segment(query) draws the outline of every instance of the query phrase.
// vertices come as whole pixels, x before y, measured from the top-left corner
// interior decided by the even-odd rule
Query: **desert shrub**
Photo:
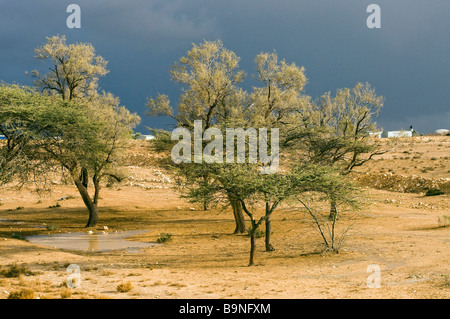
[[[46,230],[52,231],[57,230],[59,230],[59,226],[54,224],[50,224],[46,225]]]
[[[72,295],[72,291],[69,289],[64,289],[61,293],[61,298],[64,299],[70,298]]]
[[[432,188],[428,190],[427,191],[425,195],[426,196],[435,196],[444,194],[445,193],[441,190],[436,188]]]
[[[265,231],[261,229],[257,229],[255,233],[255,237],[257,238],[261,238],[265,237]],[[248,236],[250,236],[250,233],[248,229],[247,232]]]
[[[25,236],[20,233],[12,233],[11,236],[11,238],[21,240],[25,240],[26,238]]]
[[[450,226],[450,215],[442,215],[444,216],[439,216],[438,219],[438,223],[440,227],[446,227]]]
[[[159,238],[157,240],[158,243],[162,243],[171,241],[172,239],[172,234],[168,233],[161,233]]]
[[[8,299],[35,299],[35,295],[33,291],[29,289],[23,289],[19,291],[12,292],[9,294]]]
[[[15,263],[11,265],[6,269],[0,269],[0,275],[7,278],[16,278],[20,276],[21,275],[34,275],[34,274],[27,266],[23,264],[19,266]]]
[[[359,174],[354,178],[361,185],[377,189],[380,189],[398,192],[413,193],[424,193],[433,188],[439,189],[446,194],[450,193],[450,182],[442,179],[429,179],[418,176],[405,176],[388,173],[384,174],[371,174],[367,173],[365,174]]]
[[[128,281],[129,282],[119,284],[117,287],[117,291],[120,293],[123,293],[131,291],[133,288],[132,283]]]

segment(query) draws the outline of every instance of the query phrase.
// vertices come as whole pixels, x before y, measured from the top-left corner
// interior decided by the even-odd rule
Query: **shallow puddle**
[[[100,252],[105,251],[126,249],[132,253],[136,253],[140,252],[140,249],[157,245],[157,243],[132,241],[125,239],[127,238],[149,232],[147,231],[136,230],[138,231],[126,231],[114,233],[95,233],[91,234],[82,232],[76,233],[67,233],[52,235],[40,235],[30,236],[26,238],[30,243],[44,246],[48,246],[56,248],[65,249],[87,251],[95,251]]]

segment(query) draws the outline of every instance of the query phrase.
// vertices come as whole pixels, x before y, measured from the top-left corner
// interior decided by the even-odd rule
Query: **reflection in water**
[[[140,248],[151,247],[157,245],[156,243],[132,241],[125,239],[127,238],[149,232],[144,230],[145,231],[128,231],[113,233],[99,233],[93,234],[83,233],[68,233],[53,235],[42,235],[30,236],[26,238],[30,243],[57,248],[65,249],[89,251],[104,251],[124,249],[128,249],[128,252],[139,252]]]
[[[88,236],[89,246],[89,250],[92,251],[98,251],[99,249],[99,243],[98,236]]]

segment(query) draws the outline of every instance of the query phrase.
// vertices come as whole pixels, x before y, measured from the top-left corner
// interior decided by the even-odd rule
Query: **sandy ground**
[[[433,298],[446,299],[450,297],[450,227],[443,227],[437,222],[440,216],[450,214],[450,195],[430,196],[365,189],[366,207],[360,211],[346,213],[339,221],[339,231],[350,227],[339,254],[324,253],[320,235],[310,226],[310,218],[300,208],[284,206],[274,213],[272,238],[275,252],[264,252],[264,238],[257,239],[256,266],[248,267],[249,236],[232,234],[234,223],[230,209],[203,211],[182,199],[170,188],[145,186],[138,183],[118,188],[103,188],[101,195],[100,223],[94,232],[104,231],[103,226],[108,226],[107,232],[127,230],[146,230],[149,231],[132,239],[154,243],[162,232],[172,234],[172,241],[138,251],[83,252],[39,246],[20,239],[28,235],[86,231],[87,212],[73,186],[55,186],[53,193],[43,197],[25,190],[3,189],[1,194],[0,221],[0,266],[6,270],[12,263],[25,264],[34,275],[24,274],[17,278],[0,278],[0,298],[7,298],[9,293],[28,287],[40,298],[180,298]],[[68,277],[67,268],[69,264],[80,265],[81,287],[74,289],[64,287]],[[373,264],[381,270],[379,288],[371,288],[367,285]],[[134,289],[124,293],[117,292],[117,285],[130,281]],[[58,225],[59,230],[47,231],[45,225]],[[62,196],[70,196],[67,200],[57,201]],[[134,166],[134,174],[139,175],[139,169]],[[62,207],[49,208],[58,202]]]

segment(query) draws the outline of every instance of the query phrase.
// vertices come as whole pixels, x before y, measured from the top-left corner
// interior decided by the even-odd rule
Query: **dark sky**
[[[315,98],[326,92],[345,87],[352,87],[358,82],[370,82],[379,94],[385,96],[385,105],[377,121],[380,127],[390,130],[407,129],[412,124],[417,131],[424,133],[441,128],[450,128],[450,1],[446,0],[308,0],[183,0],[134,0],[52,0],[0,0],[0,80],[31,85],[33,80],[24,73],[33,69],[44,70],[43,65],[34,58],[33,49],[44,44],[47,36],[66,34],[68,43],[88,42],[93,44],[98,54],[107,59],[110,73],[100,80],[101,88],[120,97],[123,104],[142,117],[142,123],[137,130],[146,133],[146,126],[169,129],[167,119],[146,117],[146,98],[161,93],[168,94],[175,105],[181,86],[170,81],[169,67],[196,44],[206,40],[221,39],[226,47],[241,57],[240,67],[249,74],[243,88],[251,89],[254,70],[253,58],[262,51],[277,51],[280,57],[305,67],[308,80],[305,93]],[[66,8],[71,2],[81,6],[81,29],[68,29]],[[371,2],[381,6],[381,29],[368,29],[366,8]]]

